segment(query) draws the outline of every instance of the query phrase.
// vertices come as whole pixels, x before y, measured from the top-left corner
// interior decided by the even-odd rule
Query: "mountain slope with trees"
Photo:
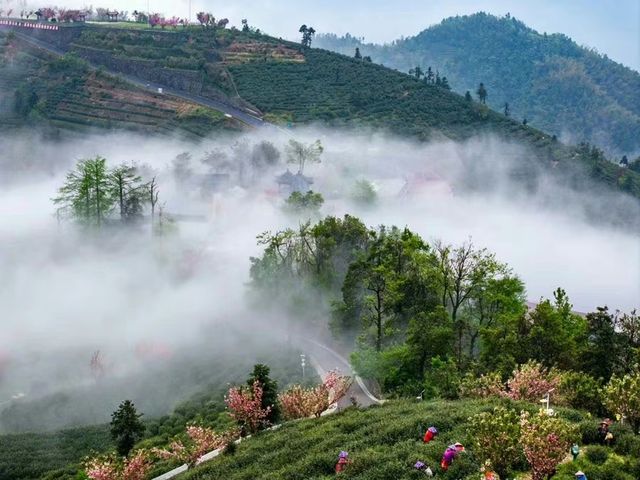
[[[574,147],[563,144],[558,138],[491,109],[487,105],[454,93],[441,84],[427,84],[415,70],[413,75],[404,74],[366,60],[367,56],[357,59],[310,47],[307,27],[303,45],[276,39],[251,28],[240,30],[208,26],[161,30],[99,26],[68,27],[81,29],[64,47],[71,56],[63,58],[89,60],[92,64],[123,72],[154,83],[171,82],[173,88],[247,108],[263,116],[265,120],[286,125],[317,123],[339,128],[364,127],[384,130],[423,141],[444,139],[465,140],[475,136],[492,134],[503,140],[522,144],[530,154],[523,156],[515,175],[530,188],[534,188],[540,168],[569,181],[573,187],[584,190],[599,189],[603,185],[640,197],[640,175],[608,160],[602,150],[585,143]],[[27,117],[49,103],[46,91],[43,98],[26,110]],[[136,118],[130,123],[140,123]]]
[[[506,102],[512,117],[520,121],[526,118],[529,123],[572,143],[584,141],[594,143],[619,159],[622,155],[637,156],[640,152],[640,74],[590,49],[578,45],[565,35],[539,33],[509,15],[498,17],[482,13],[448,18],[412,37],[395,41],[388,45],[365,44],[351,35],[340,37],[330,34],[318,36],[315,45],[352,56],[357,48],[361,54],[370,56],[374,61],[402,71],[408,71],[418,66],[425,70],[429,67],[446,77],[453,90],[463,94],[468,90],[474,95],[481,81],[488,90],[487,104],[499,111],[504,111]]]

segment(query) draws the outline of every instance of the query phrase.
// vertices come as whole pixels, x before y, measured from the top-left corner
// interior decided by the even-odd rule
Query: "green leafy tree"
[[[355,59],[360,60],[362,59],[362,55],[361,55],[359,47],[356,47],[354,57]]]
[[[104,223],[114,203],[114,198],[110,195],[109,182],[109,175],[107,170],[105,158],[98,156],[93,159],[87,159],[79,161],[74,170],[68,173],[64,184],[58,191],[59,195],[53,200],[58,207],[59,213],[70,216],[71,218],[84,225],[100,228]]]
[[[351,196],[352,198],[357,204],[365,206],[370,206],[374,204],[377,200],[377,194],[374,185],[370,182],[364,179],[356,181]]]
[[[572,313],[572,307],[564,290],[559,288],[554,293],[554,302],[547,300],[541,301],[529,315],[529,319],[523,318],[521,344],[523,355],[519,360],[524,361],[528,358],[538,361],[548,367],[557,366],[564,369],[572,369],[579,370],[582,364],[582,354],[586,332],[586,325],[584,319],[576,314]]]
[[[609,382],[604,388],[604,404],[609,410],[617,415],[624,416],[631,425],[636,433],[640,433],[640,370],[636,369],[635,372],[621,376],[614,375]]]
[[[623,335],[618,330],[618,322],[617,315],[611,314],[606,307],[598,307],[596,311],[587,314],[586,319],[588,326],[587,342],[584,354],[584,370],[597,378],[601,378],[607,381],[615,373],[624,373],[625,366],[622,362],[628,356],[626,350],[628,346]]]
[[[305,144],[292,139],[290,139],[286,147],[287,161],[289,163],[298,164],[298,173],[303,174],[306,164],[311,163],[320,163],[322,154],[324,149],[319,139],[310,144]]]
[[[142,205],[146,199],[145,184],[142,183],[142,179],[134,165],[121,164],[109,172],[108,184],[109,188],[109,194],[117,203],[121,221],[132,221],[142,216]]]
[[[303,47],[310,48],[313,36],[316,34],[314,27],[309,27],[304,23],[299,29],[299,31],[302,35],[302,39],[301,43]]]
[[[413,76],[418,80],[424,76],[424,73],[421,67],[417,66],[409,70],[409,75]]]
[[[435,274],[439,291],[440,302],[450,313],[456,337],[456,357],[458,365],[462,366],[465,337],[469,324],[469,318],[461,314],[463,308],[481,295],[490,280],[499,278],[509,272],[506,266],[496,261],[495,256],[484,249],[475,249],[473,243],[469,242],[455,248],[449,245],[439,243],[435,245],[436,265]]]
[[[285,200],[285,210],[286,212],[298,215],[302,214],[305,215],[318,216],[320,209],[324,202],[324,199],[320,193],[317,193],[310,190],[304,194],[300,192],[294,192]]]
[[[480,103],[485,104],[487,99],[488,95],[487,91],[483,83],[480,83],[476,93],[478,96]]]
[[[490,412],[483,412],[473,416],[469,420],[469,425],[473,440],[474,453],[479,460],[488,460],[501,478],[508,478],[509,473],[516,467],[523,463],[523,453],[520,444],[521,431],[520,426],[520,416],[516,411],[503,407],[496,407]]]
[[[145,426],[140,419],[143,415],[138,413],[133,403],[129,400],[124,400],[119,407],[112,415],[112,419],[110,425],[111,436],[115,443],[118,454],[126,457],[133,448],[135,444],[142,436],[145,430]]]
[[[444,307],[439,305],[429,312],[421,312],[411,319],[407,331],[406,343],[408,347],[408,352],[412,359],[412,367],[416,373],[417,378],[422,378],[431,362],[434,357],[446,358],[453,354],[453,329],[450,317],[448,313]]]
[[[278,385],[276,381],[270,378],[270,369],[267,365],[261,364],[255,364],[252,372],[247,381],[247,385],[251,388],[256,380],[262,388],[261,404],[263,409],[269,408],[269,412],[266,418],[271,424],[275,424],[280,419],[280,408],[277,400],[278,392]]]

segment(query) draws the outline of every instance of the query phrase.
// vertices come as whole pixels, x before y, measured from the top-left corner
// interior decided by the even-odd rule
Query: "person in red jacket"
[[[339,455],[338,461],[335,467],[335,472],[338,473],[343,472],[348,464],[351,462],[348,458],[348,452],[344,451],[341,451]]]
[[[427,429],[423,439],[424,443],[428,443],[434,439],[438,434],[438,432],[436,428],[432,426]]]

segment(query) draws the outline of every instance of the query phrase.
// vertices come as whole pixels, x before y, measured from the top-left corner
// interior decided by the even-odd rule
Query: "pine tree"
[[[280,416],[280,412],[277,400],[278,390],[278,383],[269,377],[270,369],[267,365],[261,364],[255,364],[252,372],[247,381],[247,384],[251,387],[255,381],[258,381],[262,389],[262,408],[265,409],[270,406],[269,414],[266,418],[271,424],[275,424],[278,420]]]
[[[356,47],[355,52],[354,58],[360,60],[362,59],[362,56],[359,47]]]
[[[137,440],[141,438],[144,432],[145,427],[140,418],[142,414],[137,413],[135,406],[130,400],[125,400],[120,405],[118,409],[112,415],[112,419],[110,424],[111,428],[111,435],[116,444],[116,448],[119,455],[127,456],[134,446]]]
[[[465,94],[465,100],[469,102],[473,101],[472,100],[472,97],[469,91],[467,90]]]

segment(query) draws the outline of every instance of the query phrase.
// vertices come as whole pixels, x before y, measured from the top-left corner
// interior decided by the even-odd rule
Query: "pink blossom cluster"
[[[525,400],[537,403],[543,396],[549,392],[558,388],[561,380],[560,376],[553,371],[546,369],[540,364],[534,361],[530,361],[525,364],[521,365],[518,369],[514,370],[512,378],[507,383],[507,388],[502,395],[517,400]]]
[[[271,411],[271,407],[262,408],[262,403],[263,389],[259,382],[256,380],[250,389],[242,387],[233,387],[229,389],[227,396],[225,396],[225,401],[232,417],[249,432],[256,432],[260,427],[269,422],[265,419]]]
[[[527,460],[532,469],[532,480],[543,480],[554,474],[558,465],[563,461],[575,435],[570,426],[560,419],[540,413],[532,417],[524,411],[521,415],[521,443]]]
[[[313,416],[318,417],[334,403],[341,399],[346,393],[350,385],[350,378],[345,376],[341,376],[337,371],[333,370],[326,375],[323,383],[312,388],[304,388],[298,385],[292,387],[278,396],[279,403],[281,407],[284,417],[288,420]]]
[[[131,456],[123,461],[112,456],[104,457],[97,457],[89,459],[85,462],[85,472],[88,478],[92,480],[144,480],[151,466],[147,452],[143,450],[138,450]]]
[[[207,453],[225,446],[238,437],[238,432],[234,430],[223,433],[217,433],[213,429],[206,427],[194,425],[188,425],[186,431],[189,440],[186,444],[182,441],[176,440],[170,444],[168,449],[153,449],[153,453],[161,458],[166,459],[174,458],[191,465],[195,464],[200,457]]]

